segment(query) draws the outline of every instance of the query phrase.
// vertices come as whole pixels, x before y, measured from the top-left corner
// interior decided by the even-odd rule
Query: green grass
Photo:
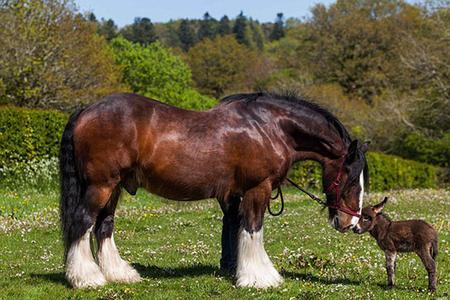
[[[24,189],[18,192],[0,191],[0,299],[7,299],[243,299],[447,299],[450,292],[450,192],[442,190],[417,190],[390,192],[391,201],[385,209],[394,220],[420,218],[429,222],[439,231],[440,251],[438,258],[438,292],[434,295],[427,294],[426,272],[416,254],[401,254],[397,266],[397,287],[392,290],[385,290],[386,276],[384,266],[384,255],[370,235],[340,234],[328,225],[326,212],[321,210],[313,201],[291,191],[286,196],[286,211],[281,217],[265,216],[265,247],[277,268],[286,280],[280,288],[264,290],[235,288],[233,280],[219,273],[221,212],[216,202],[211,200],[189,203],[172,202],[151,196],[141,191],[136,197],[123,196],[117,211],[115,238],[122,256],[137,268],[144,280],[137,284],[110,284],[97,290],[73,290],[67,286],[63,273],[62,256],[63,252],[58,221],[58,192],[48,192],[44,194]],[[383,194],[371,194],[371,202],[381,201]]]

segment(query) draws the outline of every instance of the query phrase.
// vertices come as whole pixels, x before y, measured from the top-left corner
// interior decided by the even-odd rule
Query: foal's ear
[[[364,153],[366,153],[369,147],[370,143],[370,141],[365,141],[362,145],[361,143],[360,150]]]
[[[372,210],[377,214],[381,213],[381,212],[384,208],[384,207],[388,200],[388,197],[385,197],[383,201],[378,204],[374,206],[373,206]]]

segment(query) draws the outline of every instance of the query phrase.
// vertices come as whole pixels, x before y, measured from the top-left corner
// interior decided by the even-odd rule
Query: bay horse
[[[178,108],[134,94],[114,94],[71,115],[62,136],[60,155],[61,197],[60,209],[65,252],[65,277],[74,288],[97,287],[109,282],[136,282],[140,280],[138,272],[121,258],[113,238],[114,214],[120,194],[123,189],[133,196],[140,187],[165,198],[182,201],[217,198],[223,213],[221,268],[236,276],[236,286],[262,288],[279,286],[283,279],[273,266],[263,246],[263,218],[273,190],[282,184],[291,166],[300,160],[314,160],[321,164],[323,172],[323,188],[327,198],[329,223],[341,233],[358,224],[361,211],[367,167],[365,157],[367,145],[351,139],[346,129],[332,114],[319,106],[299,98],[266,93],[234,94],[226,97],[216,106],[206,111],[191,111]],[[95,235],[98,244],[97,261],[93,257],[90,246],[90,232]]]

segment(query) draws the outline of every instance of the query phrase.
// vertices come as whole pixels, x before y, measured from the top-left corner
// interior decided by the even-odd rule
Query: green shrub
[[[0,108],[0,168],[4,169],[6,167],[16,168],[20,165],[32,161],[38,161],[48,159],[54,157],[58,157],[60,140],[65,125],[67,121],[67,115],[56,111],[46,110],[37,110],[6,106]]]
[[[450,166],[450,133],[445,134],[440,138],[429,138],[417,132],[414,132],[402,137],[396,142],[395,151],[403,156],[416,160],[449,168]]]
[[[408,160],[395,156],[373,152],[369,152],[367,158],[369,167],[370,189],[374,191],[381,191],[393,189],[412,188],[436,188],[439,184],[438,175],[440,168],[431,165],[414,161]],[[303,186],[311,189],[322,190],[321,181],[321,171],[319,163],[307,162],[303,162],[295,165],[290,175],[291,178]]]

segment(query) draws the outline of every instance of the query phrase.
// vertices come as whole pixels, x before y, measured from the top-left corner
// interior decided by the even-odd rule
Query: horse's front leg
[[[250,287],[261,288],[276,287],[282,283],[282,278],[274,267],[264,248],[263,241],[263,218],[266,207],[270,199],[271,191],[271,184],[268,180],[245,193],[239,209],[242,217],[242,225],[239,232],[238,241],[238,257],[236,274],[238,287]]]
[[[220,203],[222,210],[224,214],[223,218],[222,237],[221,241],[222,243],[222,254],[221,258],[220,265],[221,270],[233,275],[235,274],[237,262],[237,253],[238,235],[241,222],[241,218],[239,214],[239,207],[241,199],[239,196],[229,197],[226,201],[221,201]]]

